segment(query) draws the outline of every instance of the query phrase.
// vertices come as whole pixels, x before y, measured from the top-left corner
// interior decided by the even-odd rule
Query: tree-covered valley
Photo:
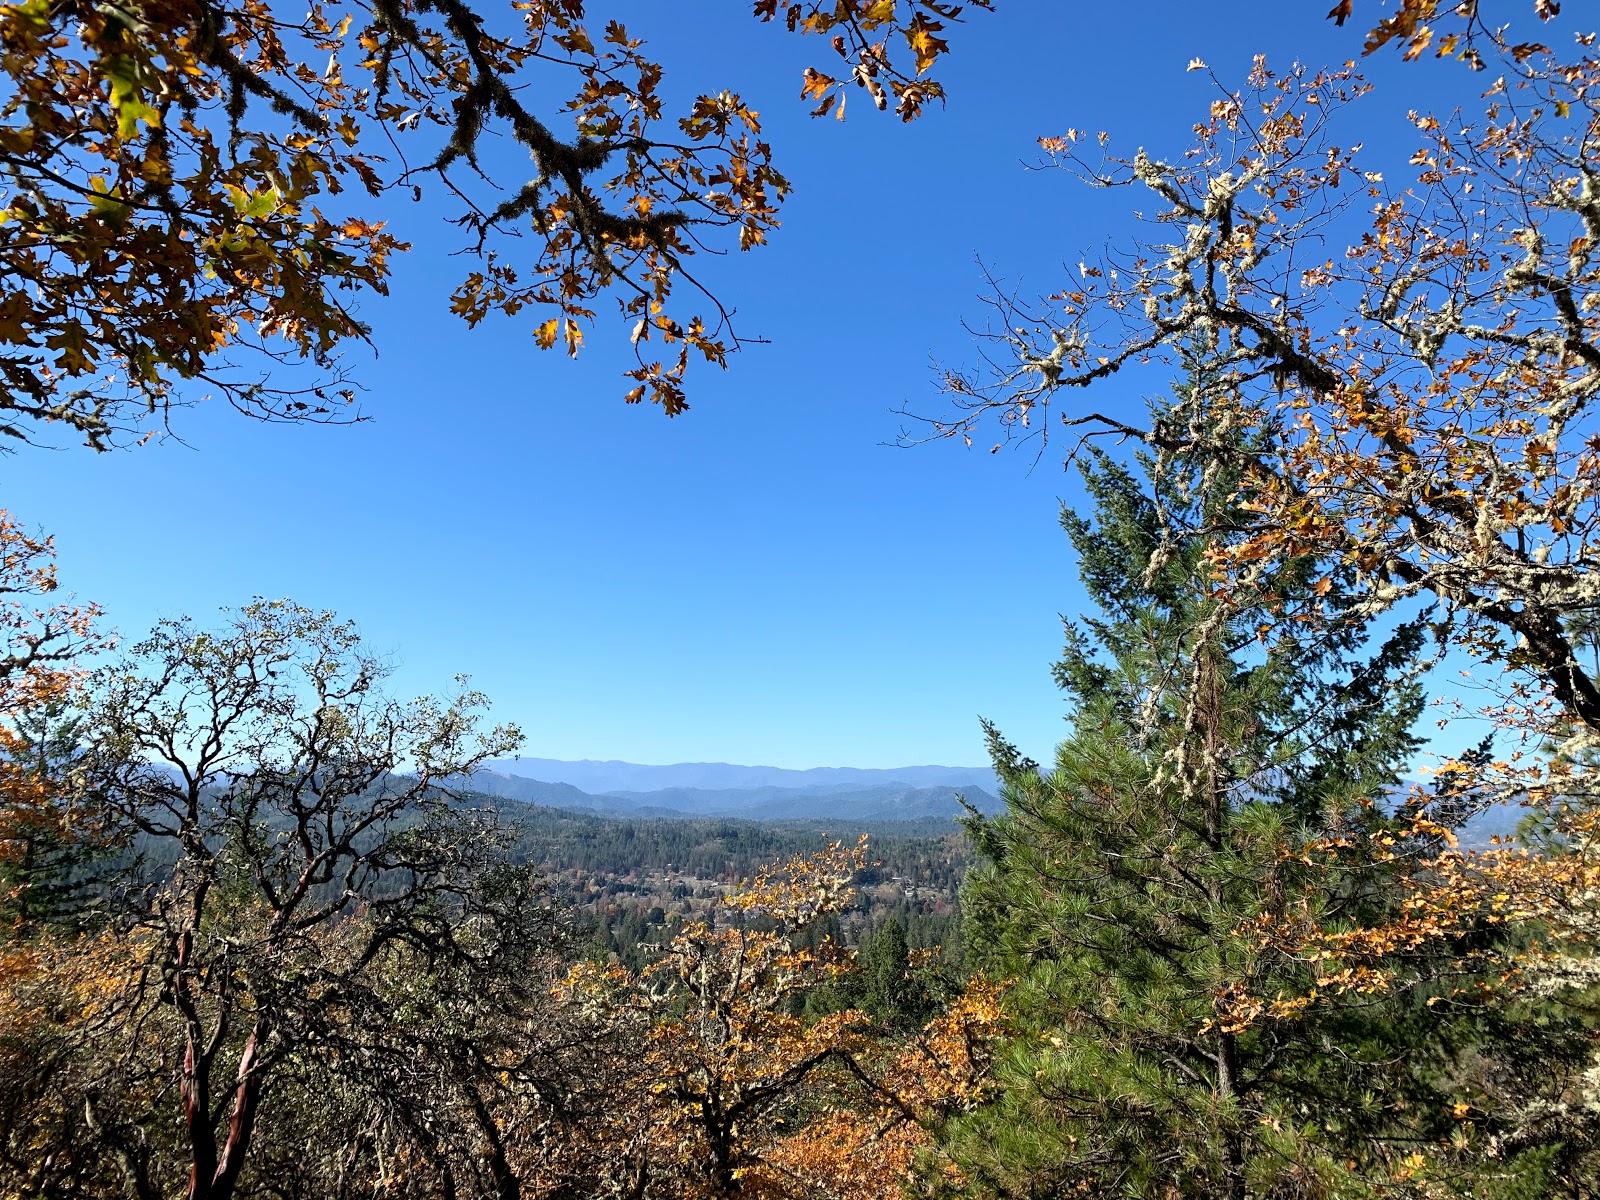
[[[807,856],[832,843],[867,837],[871,861],[853,874],[854,902],[807,929],[806,942],[859,948],[890,922],[898,925],[910,949],[935,952],[941,961],[960,963],[959,889],[973,852],[961,829],[950,821],[839,823],[821,821],[757,822],[723,820],[606,818],[555,809],[526,809],[502,805],[498,810],[514,831],[513,856],[538,868],[555,902],[574,913],[569,938],[587,954],[618,960],[636,971],[669,944],[685,922],[704,915],[765,866]]]

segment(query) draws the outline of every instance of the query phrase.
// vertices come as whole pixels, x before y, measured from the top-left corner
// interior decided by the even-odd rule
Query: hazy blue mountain
[[[565,782],[548,782],[509,774],[497,770],[481,769],[471,775],[468,784],[474,791],[523,803],[574,811],[585,811],[603,815],[645,815],[644,810],[659,806],[647,801],[590,794]],[[690,813],[677,814],[654,814],[655,815],[694,815]]]
[[[886,769],[822,767],[803,770],[718,763],[685,763],[657,766],[614,761],[568,761],[534,758],[516,758],[486,764],[493,771],[528,779],[566,783],[592,794],[653,792],[671,788],[707,790],[746,790],[766,787],[833,790],[898,786],[904,788],[960,787],[975,786],[994,794],[998,786],[990,767],[911,766]]]
[[[997,811],[1002,805],[990,792],[978,786],[917,788],[894,784],[867,788],[836,784],[804,788],[757,787],[712,789],[678,788],[595,795],[566,783],[535,780],[496,770],[482,770],[471,776],[470,787],[484,793],[525,803],[610,816],[687,818],[708,817],[736,817],[749,820],[840,819],[850,821],[886,821],[954,818],[964,813],[958,794],[986,813]]]
[[[1495,838],[1509,839],[1515,834],[1517,826],[1528,814],[1528,810],[1520,804],[1510,803],[1499,803],[1476,814],[1456,831],[1463,849],[1488,849],[1493,843]]]

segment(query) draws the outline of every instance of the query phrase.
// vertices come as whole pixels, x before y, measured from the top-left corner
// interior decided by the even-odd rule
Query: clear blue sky
[[[1324,64],[1359,53],[1359,29],[1324,22],[1322,3],[1149,1],[1134,5],[1005,0],[958,31],[946,71],[952,102],[908,128],[852,99],[848,122],[810,121],[797,97],[800,71],[827,49],[750,22],[746,0],[614,5],[667,61],[669,89],[740,89],[763,114],[781,166],[798,188],[771,247],[718,264],[714,273],[748,331],[774,339],[693,380],[692,411],[676,420],[620,402],[627,344],[616,328],[597,329],[578,363],[534,350],[527,324],[493,319],[470,333],[445,310],[448,288],[465,266],[433,206],[407,206],[394,216],[418,249],[399,263],[393,298],[365,304],[381,354],[354,357],[371,423],[336,429],[264,427],[214,405],[178,415],[187,440],[113,455],[27,450],[0,462],[4,504],[57,536],[63,581],[106,608],[110,626],[134,636],[160,615],[206,616],[256,595],[284,596],[351,616],[396,665],[399,691],[437,691],[463,671],[528,732],[527,754],[659,762],[718,760],[791,766],[983,762],[977,716],[993,717],[1027,752],[1044,757],[1061,734],[1063,706],[1049,678],[1062,614],[1080,603],[1070,551],[1056,524],[1057,501],[1077,494],[1058,461],[940,446],[893,450],[900,405],[934,409],[932,361],[963,362],[973,350],[960,322],[980,316],[978,256],[1004,276],[1047,290],[1057,268],[1125,227],[1131,193],[1091,193],[1057,172],[1027,172],[1037,137],[1073,126],[1115,131],[1119,145],[1178,153],[1213,92],[1185,63],[1199,55],[1225,80],[1242,80],[1254,52]],[[1380,92],[1363,105],[1362,134],[1379,151],[1407,141],[1400,113],[1428,105],[1440,69],[1385,58],[1366,65]],[[1103,409],[1141,404],[1134,384],[1109,384],[1097,401]],[[692,37],[671,31],[661,9],[705,14]]]

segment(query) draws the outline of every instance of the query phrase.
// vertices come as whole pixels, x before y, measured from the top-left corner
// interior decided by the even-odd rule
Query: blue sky
[[[596,329],[578,363],[535,350],[527,323],[493,319],[470,332],[447,312],[447,292],[465,266],[431,203],[391,214],[417,249],[398,264],[393,297],[365,304],[380,354],[352,356],[372,421],[352,428],[266,428],[213,404],[178,415],[184,439],[114,455],[28,449],[0,462],[7,507],[56,535],[63,582],[106,608],[108,625],[135,636],[160,615],[206,616],[258,594],[339,610],[393,660],[400,692],[438,691],[463,671],[528,733],[528,755],[660,762],[719,760],[791,767],[983,762],[978,715],[994,718],[1028,753],[1044,757],[1061,734],[1063,705],[1050,680],[1061,615],[1082,598],[1055,509],[1078,493],[1057,459],[940,446],[892,449],[901,406],[936,409],[931,363],[972,357],[961,319],[981,317],[979,258],[1026,289],[1048,290],[1057,267],[1127,229],[1128,192],[1090,192],[1058,172],[1031,172],[1037,137],[1073,126],[1114,131],[1118,145],[1177,153],[1214,92],[1184,65],[1198,55],[1225,80],[1242,80],[1253,54],[1322,64],[1358,54],[1359,30],[1334,28],[1316,3],[1079,5],[1056,0],[1005,0],[958,31],[946,71],[951,103],[908,128],[852,99],[849,121],[810,121],[797,97],[801,69],[827,50],[747,19],[748,3],[702,0],[697,29],[673,32],[655,4],[595,2],[595,13],[618,11],[667,61],[669,90],[736,88],[753,102],[796,193],[770,248],[717,263],[711,272],[747,331],[773,339],[692,380],[691,412],[675,420],[620,402],[627,344],[618,328]],[[1407,141],[1401,115],[1465,73],[1386,57],[1364,65],[1379,91],[1361,106],[1360,135],[1378,159]],[[1140,406],[1139,383],[1110,383],[1096,401],[1102,409]]]

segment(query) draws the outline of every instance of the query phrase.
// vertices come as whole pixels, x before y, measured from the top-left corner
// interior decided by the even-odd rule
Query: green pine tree
[[[106,881],[101,877],[111,852],[110,840],[89,806],[71,797],[71,776],[80,751],[78,740],[80,720],[61,702],[20,713],[13,722],[19,741],[16,765],[47,784],[55,796],[52,807],[32,821],[19,823],[11,851],[0,866],[0,922],[24,937],[48,928],[57,932],[77,932],[93,921],[93,909]]]
[[[876,1020],[889,1029],[903,1031],[920,1027],[932,1014],[935,1006],[930,994],[930,981],[913,963],[905,925],[899,915],[887,919],[872,936],[864,941],[860,950],[862,985],[861,1006]]]
[[[1071,731],[1047,773],[986,726],[1008,807],[998,818],[971,822],[983,861],[964,891],[969,962],[1014,983],[1007,1002],[1017,1033],[1000,1061],[997,1100],[947,1127],[947,1144],[978,1192],[1004,1196],[1275,1197],[1367,1194],[1370,1180],[1392,1180],[1396,1145],[1445,1144],[1454,1128],[1436,1089],[1451,1055],[1450,1030],[1415,997],[1312,1006],[1303,1013],[1250,1019],[1249,1000],[1304,997],[1312,985],[1307,964],[1264,948],[1251,923],[1308,902],[1319,919],[1374,920],[1392,900],[1377,864],[1324,877],[1293,852],[1316,838],[1368,830],[1385,819],[1382,799],[1414,756],[1422,695],[1415,679],[1424,642],[1420,620],[1376,633],[1358,612],[1350,569],[1312,560],[1265,564],[1251,586],[1223,595],[1207,557],[1249,523],[1248,495],[1227,454],[1263,438],[1199,361],[1184,388],[1155,414],[1164,429],[1185,429],[1198,452],[1140,456],[1132,467],[1092,450],[1082,464],[1093,515],[1061,514],[1096,614],[1067,622],[1067,647],[1055,675],[1069,698]]]

